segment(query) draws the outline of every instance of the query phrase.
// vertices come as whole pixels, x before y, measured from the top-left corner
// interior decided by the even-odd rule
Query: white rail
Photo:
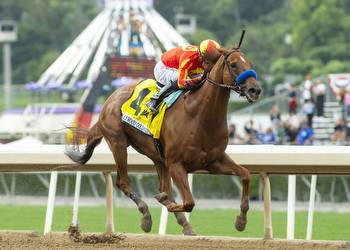
[[[263,176],[264,190],[264,204],[265,214],[264,218],[266,239],[272,238],[273,233],[272,228],[270,195],[270,185],[268,177],[269,174],[281,174],[294,175],[298,174],[329,175],[350,175],[350,147],[340,146],[284,146],[264,145],[252,146],[241,145],[239,146],[228,146],[226,151],[231,158],[248,169],[254,174],[260,174]],[[53,171],[51,176],[45,230],[45,234],[51,231],[51,227],[55,190],[55,183],[57,176],[56,171],[88,171],[92,172],[99,171],[106,173],[109,193],[107,202],[108,206],[108,230],[113,232],[113,216],[111,208],[112,204],[110,192],[112,185],[110,181],[110,172],[116,170],[114,161],[112,155],[106,146],[97,147],[94,154],[88,163],[83,166],[75,167],[72,163],[63,153],[65,147],[56,145],[39,145],[31,148],[23,147],[0,146],[0,172],[28,172]],[[131,147],[128,151],[128,162],[130,171],[139,172],[155,172],[152,161],[145,156],[138,153]],[[294,212],[295,196],[294,177],[292,176],[290,192],[288,201],[289,205],[288,226],[288,238],[294,239]],[[313,176],[311,187],[307,239],[311,239],[313,216],[316,180]],[[163,210],[161,220],[160,233],[164,235],[165,231],[167,218],[167,213]],[[75,214],[73,220],[73,225],[77,223],[77,212],[78,200],[75,200],[74,205]]]

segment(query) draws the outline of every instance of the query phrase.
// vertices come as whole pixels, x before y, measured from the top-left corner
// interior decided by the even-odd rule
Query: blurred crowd
[[[244,126],[243,132],[239,133],[235,123],[229,124],[229,144],[274,144],[297,145],[310,145],[315,143],[314,137],[315,133],[314,128],[314,118],[316,117],[317,122],[321,122],[325,119],[324,107],[327,88],[326,84],[320,79],[312,81],[311,75],[307,75],[301,87],[298,89],[290,84],[288,86],[288,98],[287,102],[288,110],[288,114],[283,114],[283,119],[280,111],[277,105],[272,106],[270,113],[270,124],[264,128],[259,123],[257,126],[257,120],[251,119],[246,122]],[[350,128],[347,124],[347,119],[350,112],[350,91],[345,91],[343,96],[339,96],[339,107],[341,107],[341,112],[337,114],[333,114],[334,123],[333,132],[326,141],[331,144],[344,145],[348,145],[350,141]]]
[[[309,125],[307,121],[303,120],[300,122],[296,115],[292,115],[287,119],[282,121],[280,118],[274,117],[271,116],[271,126],[264,128],[259,127],[261,126],[256,126],[255,122],[252,119],[247,122],[244,127],[244,135],[237,134],[236,125],[234,124],[230,124],[229,129],[229,143],[232,144],[288,144],[307,145],[311,145],[312,143],[314,132],[312,128]],[[278,110],[276,106],[272,109]]]
[[[142,15],[132,8],[130,8],[127,16],[121,14],[117,16],[114,24],[110,39],[111,46],[108,47],[113,48],[115,54],[121,54],[121,50],[123,39],[124,33],[127,37],[129,50],[131,55],[138,56],[144,56],[142,36],[146,36],[149,39],[153,39]]]

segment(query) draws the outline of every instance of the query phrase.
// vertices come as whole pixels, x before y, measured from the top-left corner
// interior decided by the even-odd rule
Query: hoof
[[[168,200],[168,196],[167,193],[163,192],[158,194],[157,194],[153,197],[156,199],[162,204],[164,203],[164,201]]]
[[[185,236],[195,236],[197,235],[194,230],[193,230],[191,225],[189,224],[188,224],[183,227],[183,231],[182,231]]]
[[[239,231],[244,231],[245,229],[245,227],[247,222],[246,218],[239,216],[237,216],[235,224],[236,229]]]
[[[141,222],[140,226],[143,231],[147,233],[149,233],[151,231],[152,227],[152,220],[151,215],[146,215],[148,216],[144,216],[141,220]]]

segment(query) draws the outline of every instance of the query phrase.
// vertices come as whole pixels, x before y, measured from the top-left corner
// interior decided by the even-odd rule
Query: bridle
[[[210,70],[206,72],[206,75],[205,80],[209,81],[208,82],[221,88],[224,88],[229,90],[233,90],[235,91],[242,96],[245,96],[244,90],[244,86],[242,87],[236,80],[238,75],[233,72],[231,68],[228,64],[227,58],[233,53],[236,52],[240,53],[239,49],[235,48],[234,48],[225,55],[221,55],[224,56],[223,62],[224,60],[223,68],[227,67],[231,78],[233,83],[235,83],[233,85],[221,83],[219,83],[209,78],[209,76]],[[242,70],[245,71],[245,69]]]
[[[210,71],[206,72],[205,77],[206,75],[206,80],[208,80],[208,82],[219,87],[224,88],[230,90],[228,91],[232,90],[236,91],[239,95],[244,96],[246,96],[244,89],[238,81],[237,83],[237,79],[238,75],[233,73],[231,68],[228,64],[227,58],[233,53],[236,52],[240,53],[239,49],[243,41],[244,36],[245,34],[245,30],[242,30],[241,36],[237,47],[229,51],[224,57],[224,71],[225,67],[228,67],[228,70],[234,84],[235,85],[224,84],[218,83],[209,78],[209,75]],[[244,73],[245,69],[243,69],[243,71]]]
[[[240,50],[239,50],[243,40],[245,32],[243,29],[240,39],[239,43],[237,47],[230,50],[226,55],[221,55],[224,57],[223,60],[224,61],[223,68],[223,72],[225,69],[225,67],[227,67],[233,84],[231,84],[219,83],[209,78],[209,74],[211,70],[211,68],[206,68],[204,71],[201,83],[197,86],[199,87],[201,86],[207,81],[212,84],[221,88],[222,88],[226,89],[230,91],[233,90],[239,94],[241,96],[247,96],[246,92],[245,91],[245,80],[249,77],[253,77],[257,80],[257,75],[255,71],[252,69],[246,69],[239,65],[236,66],[242,69],[242,73],[238,74],[234,73],[227,60],[229,56],[233,53],[237,52],[238,53],[242,56]]]

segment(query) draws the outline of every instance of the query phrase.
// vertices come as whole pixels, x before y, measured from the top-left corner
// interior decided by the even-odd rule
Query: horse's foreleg
[[[171,202],[165,206],[167,207],[169,212],[191,212],[193,208],[195,205],[190,189],[187,177],[187,173],[183,165],[178,163],[177,164],[173,164],[169,166],[170,175],[175,184],[179,190],[183,200],[183,204],[176,204],[175,202]]]
[[[150,232],[152,227],[152,221],[150,212],[148,207],[146,203],[138,197],[138,195],[134,193],[131,187],[130,181],[127,170],[127,147],[124,145],[110,143],[112,152],[117,165],[118,171],[117,181],[116,184],[119,189],[129,198],[134,201],[137,206],[139,211],[144,215],[141,221],[141,227],[144,232]]]
[[[156,195],[155,197],[159,202],[165,206],[169,205],[171,203],[175,203],[172,190],[171,183],[170,175],[168,170],[163,164],[159,164],[155,163],[159,177],[160,181],[160,189],[161,193]],[[183,231],[182,231],[184,235],[196,235],[196,234],[192,228],[191,224],[189,223],[184,214],[185,213],[179,212],[175,212],[174,214],[176,218],[178,224],[183,227]]]
[[[235,226],[238,231],[244,231],[247,221],[247,212],[249,209],[249,189],[250,175],[249,171],[245,168],[236,163],[225,153],[220,161],[217,161],[211,165],[207,167],[208,171],[213,174],[235,174],[241,177],[242,181],[242,193],[240,209],[241,209],[240,215],[236,218]]]
[[[173,197],[172,192],[171,184],[171,180],[170,175],[168,170],[163,164],[155,162],[156,167],[159,178],[160,184],[160,193],[155,195],[154,198],[158,200],[162,205],[166,206],[174,200],[170,199]]]

